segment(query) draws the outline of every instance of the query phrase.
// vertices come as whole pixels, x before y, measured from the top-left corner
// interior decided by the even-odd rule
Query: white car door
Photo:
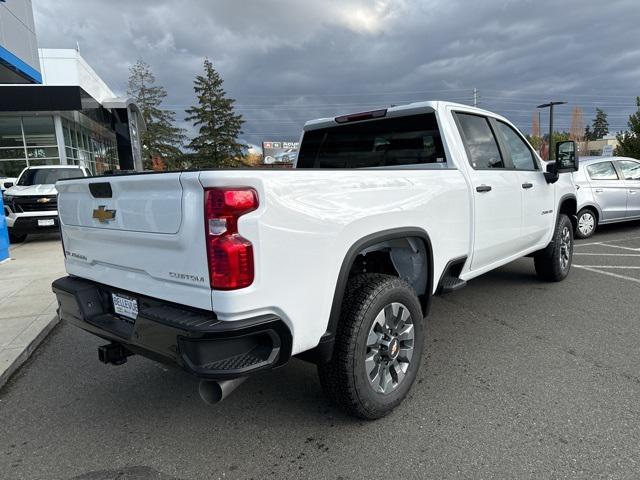
[[[517,171],[507,169],[491,125],[487,117],[469,113],[457,112],[455,116],[471,168],[469,169],[475,208],[474,233],[474,245],[471,266],[471,270],[478,270],[517,253],[522,250],[521,232],[522,222],[522,194]]]
[[[640,162],[633,160],[619,160],[617,163],[619,168],[622,173],[627,189],[627,218],[636,218],[640,217]]]
[[[544,241],[548,236],[549,231],[553,230],[556,215],[555,206],[555,193],[554,186],[546,181],[542,168],[529,145],[513,127],[501,121],[495,120],[495,128],[503,153],[507,157],[512,166],[518,173],[520,185],[523,194],[522,215],[522,238],[525,248],[533,247]]]

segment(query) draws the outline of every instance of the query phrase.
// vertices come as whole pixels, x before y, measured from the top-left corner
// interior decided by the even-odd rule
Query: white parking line
[[[638,254],[632,254],[610,253],[598,253],[574,252],[573,255],[588,256],[606,256],[627,257],[640,257],[640,253]]]
[[[576,268],[598,273],[616,278],[630,281],[636,283],[640,283],[640,279],[635,278],[617,274],[615,273],[605,271],[590,267],[586,266],[578,265],[572,265]]]
[[[600,243],[601,246],[615,248],[623,249],[632,251],[636,251],[636,252],[640,251],[640,249],[636,248],[621,246],[617,245],[613,245],[606,243]]]
[[[640,269],[640,266],[623,266],[603,265],[574,265],[578,267],[589,268],[598,268],[617,269]]]
[[[617,242],[622,242],[640,239],[640,236],[635,236],[633,237],[623,238],[607,240],[605,241],[606,243]],[[576,247],[580,247],[594,245],[601,245],[605,242],[591,242],[587,243],[576,243],[575,245]]]

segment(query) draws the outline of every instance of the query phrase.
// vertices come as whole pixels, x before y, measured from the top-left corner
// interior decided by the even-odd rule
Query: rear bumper
[[[266,315],[232,322],[218,320],[214,313],[174,304],[124,291],[94,282],[74,277],[63,277],[53,282],[52,288],[57,297],[60,318],[98,336],[119,344],[130,351],[161,362],[175,364],[199,378],[220,380],[234,378],[283,365],[290,357],[292,340],[290,331],[283,321],[275,315]],[[111,293],[119,293],[138,300],[138,316],[134,323],[114,313]]]

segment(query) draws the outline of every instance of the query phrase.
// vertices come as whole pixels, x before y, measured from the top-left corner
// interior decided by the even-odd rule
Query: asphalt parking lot
[[[224,403],[209,408],[199,400],[195,379],[137,356],[119,368],[98,363],[96,349],[103,341],[62,323],[29,361],[0,393],[0,476],[4,479],[210,479],[316,478],[327,479],[398,478],[637,478],[640,471],[640,223],[604,227],[594,238],[577,243],[571,276],[560,284],[546,284],[536,280],[531,259],[523,259],[472,281],[466,289],[436,299],[427,325],[428,347],[419,377],[408,399],[391,416],[376,422],[355,421],[331,407],[323,396],[313,366],[296,360],[282,369],[249,380]]]

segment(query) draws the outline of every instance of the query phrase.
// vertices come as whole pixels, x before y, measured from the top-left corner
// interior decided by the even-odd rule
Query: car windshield
[[[59,180],[83,176],[81,170],[77,168],[39,168],[37,169],[29,169],[24,171],[17,183],[20,186],[28,186],[46,184],[54,184]]]

